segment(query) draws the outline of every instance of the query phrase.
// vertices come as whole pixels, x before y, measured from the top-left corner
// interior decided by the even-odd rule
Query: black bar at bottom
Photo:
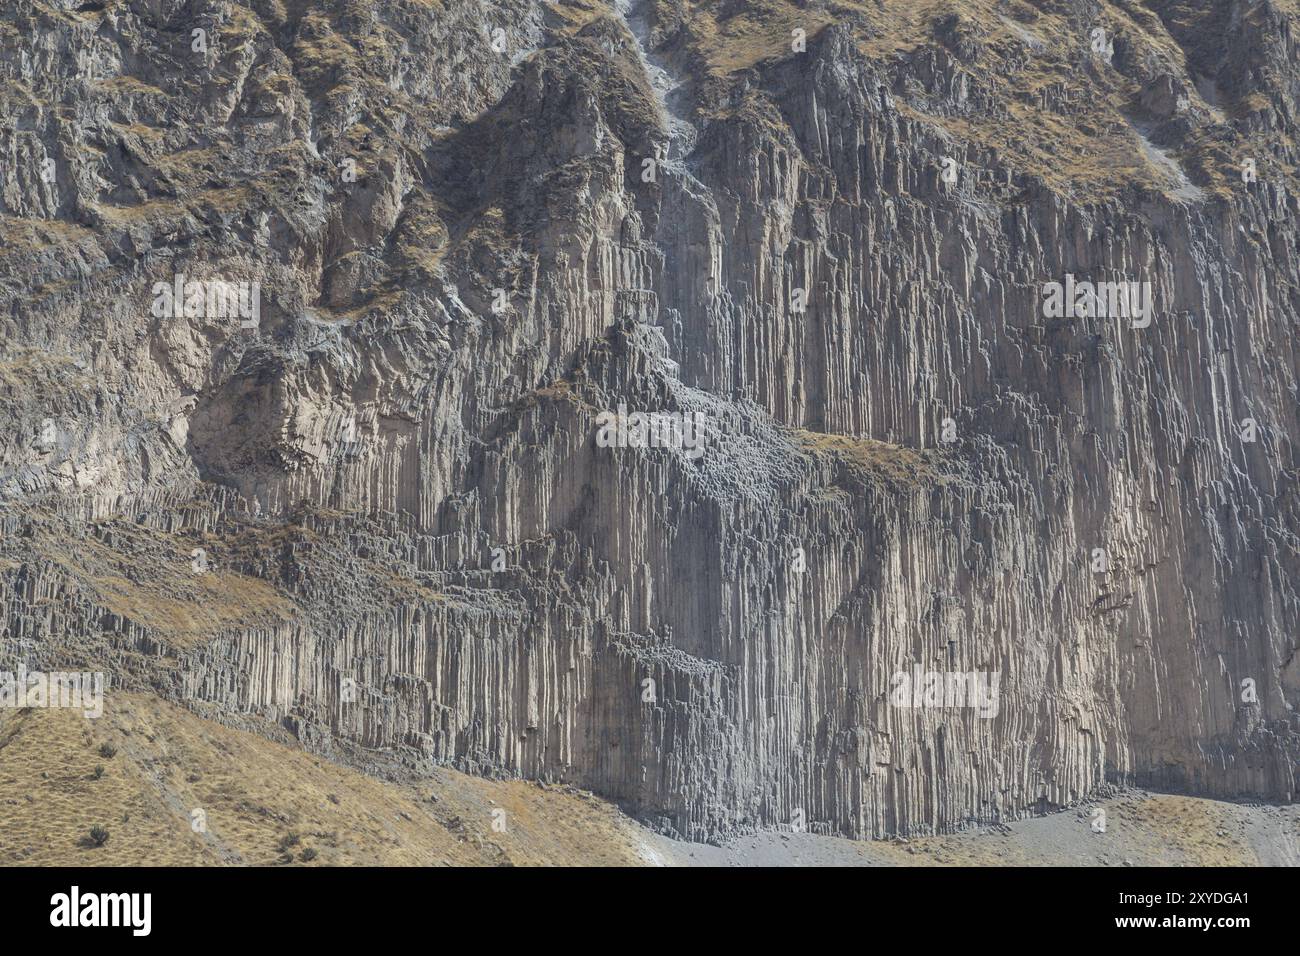
[[[1293,920],[1294,895],[1288,873],[1264,869],[1029,869],[1005,868],[632,870],[260,869],[8,869],[0,899],[8,941],[76,935],[79,943],[97,938],[127,945],[178,942],[209,945],[246,942],[337,945],[405,932],[450,946],[462,933],[488,931],[502,941],[521,933],[580,946],[582,936],[609,921],[648,941],[672,939],[688,928],[694,943],[734,946],[740,939],[797,921],[801,934],[834,936],[867,931],[922,932],[926,943],[973,940],[972,933],[1047,934],[1062,940],[1201,937],[1228,944],[1259,928],[1281,933]]]

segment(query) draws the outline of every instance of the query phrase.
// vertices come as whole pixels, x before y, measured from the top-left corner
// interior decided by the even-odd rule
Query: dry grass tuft
[[[912,486],[924,484],[941,483],[943,478],[932,459],[933,453],[876,440],[797,429],[794,433],[800,443],[807,449],[816,453],[836,455],[857,469],[894,483]]]

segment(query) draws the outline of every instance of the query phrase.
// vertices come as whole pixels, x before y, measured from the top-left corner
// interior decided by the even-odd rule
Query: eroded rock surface
[[[699,841],[799,820],[815,831],[858,837],[955,829],[1073,804],[1112,780],[1210,795],[1293,800],[1300,756],[1296,327],[1300,309],[1300,5],[1295,0],[785,3],[397,0],[9,0],[0,17],[0,665],[107,669],[112,687],[147,688],[219,713],[269,716],[321,753],[566,781],[600,792],[659,829]],[[1077,280],[1150,283],[1152,318],[1044,316],[1044,284]],[[998,674],[997,712],[891,703],[894,675],[912,670]],[[597,417],[617,408],[700,416],[699,447],[601,447]],[[255,317],[215,300],[160,302],[180,278],[256,293]]]

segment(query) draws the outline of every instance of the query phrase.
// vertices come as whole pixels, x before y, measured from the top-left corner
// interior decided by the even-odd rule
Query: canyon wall
[[[367,768],[382,761],[577,782],[675,835],[714,841],[753,827],[795,826],[858,837],[945,830],[1063,807],[1115,781],[1223,797],[1293,800],[1300,756],[1296,327],[1300,311],[1300,7],[1293,0],[902,3],[469,2],[421,0],[15,0],[0,16],[0,410],[0,666],[106,669],[111,687],[147,688],[219,714],[271,716],[313,749]],[[1044,308],[1048,283],[1126,282],[1150,291],[1150,319]],[[991,706],[899,699],[898,677],[933,672],[996,680]],[[691,440],[609,446],[600,430],[619,407],[700,425]],[[257,297],[255,316],[206,293],[220,282]]]

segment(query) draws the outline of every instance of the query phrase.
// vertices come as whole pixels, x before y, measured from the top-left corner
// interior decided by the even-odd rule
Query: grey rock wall
[[[960,3],[930,21],[903,3],[681,7],[673,3],[182,2],[18,0],[0,15],[0,406],[11,426],[0,430],[0,666],[101,666],[114,686],[143,686],[221,713],[270,715],[314,749],[365,766],[381,758],[581,783],[670,833],[709,840],[757,826],[795,826],[859,837],[949,829],[1063,807],[1117,780],[1208,795],[1293,800],[1300,756],[1296,500],[1297,28],[1295,3]],[[1044,316],[1043,285],[1066,279],[1150,282],[1153,320]],[[701,416],[704,447],[601,447],[600,414],[625,409]],[[155,286],[176,278],[257,283],[258,320],[155,309]],[[890,692],[912,670],[997,675],[995,707],[901,706]]]

